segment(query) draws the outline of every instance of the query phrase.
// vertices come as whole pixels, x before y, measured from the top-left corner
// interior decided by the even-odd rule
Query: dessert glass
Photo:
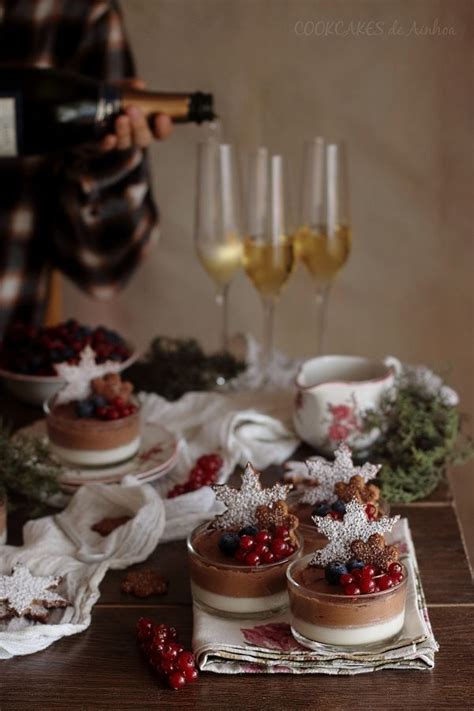
[[[204,523],[196,528],[188,537],[187,544],[190,568],[191,588],[194,603],[206,611],[217,616],[233,618],[259,618],[269,616],[288,607],[289,602],[286,579],[286,571],[289,565],[301,556],[303,545],[303,538],[297,531],[298,547],[292,555],[280,561],[251,567],[237,562],[233,563],[220,552],[217,543],[223,531],[209,528],[208,523]],[[207,531],[212,549],[216,551],[215,557],[198,550]]]
[[[311,649],[320,649],[320,644],[351,649],[377,645],[397,637],[403,629],[407,591],[407,569],[403,566],[403,580],[395,587],[375,593],[353,596],[346,596],[342,589],[336,593],[326,591],[330,586],[324,583],[324,569],[314,568],[314,577],[320,579],[315,582],[314,587],[301,581],[301,573],[307,568],[312,556],[308,555],[292,563],[287,570],[288,587],[291,615],[291,627],[293,635],[298,642]]]
[[[322,548],[327,544],[327,538],[317,530],[317,528],[312,519],[312,511],[316,508],[316,504],[301,504],[300,500],[303,494],[303,489],[290,494],[287,499],[290,512],[298,517],[299,521],[299,529],[303,536],[304,544],[303,555]],[[388,516],[390,512],[390,504],[384,500],[379,500],[379,516]]]
[[[137,400],[132,401],[138,407],[136,412],[128,416],[114,420],[102,420],[94,418],[79,418],[72,415],[74,405],[70,403],[55,407],[55,397],[44,404],[50,451],[65,462],[85,467],[107,466],[128,460],[137,453],[140,443],[140,435],[139,431],[140,415]]]

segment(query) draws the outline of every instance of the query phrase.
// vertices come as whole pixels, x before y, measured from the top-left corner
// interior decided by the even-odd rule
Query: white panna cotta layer
[[[330,645],[353,646],[371,644],[395,637],[403,627],[405,614],[403,610],[400,614],[386,621],[364,626],[343,628],[318,625],[305,621],[293,616],[292,619],[292,626],[296,632],[308,639],[317,642]]]
[[[289,600],[288,595],[286,590],[271,595],[258,597],[234,597],[222,595],[205,590],[191,581],[191,589],[193,598],[196,602],[200,602],[207,607],[225,612],[237,614],[242,614],[264,612],[281,609],[289,605]]]
[[[128,443],[114,448],[99,450],[84,450],[65,448],[57,445],[50,441],[49,446],[52,453],[57,455],[61,459],[67,462],[80,465],[91,466],[98,466],[116,463],[127,460],[136,454],[140,445],[140,438],[138,437]]]

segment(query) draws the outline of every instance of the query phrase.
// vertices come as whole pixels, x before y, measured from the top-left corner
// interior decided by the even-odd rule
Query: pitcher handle
[[[399,359],[393,356],[386,356],[383,361],[386,366],[393,369],[394,373],[397,377],[402,373],[403,367]]]

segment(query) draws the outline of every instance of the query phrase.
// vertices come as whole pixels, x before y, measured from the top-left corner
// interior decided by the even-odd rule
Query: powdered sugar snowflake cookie
[[[22,617],[26,616],[39,621],[46,621],[50,608],[64,608],[71,603],[53,591],[62,581],[62,576],[33,576],[25,565],[18,562],[14,567],[11,575],[0,575],[0,614],[6,618],[10,616]]]

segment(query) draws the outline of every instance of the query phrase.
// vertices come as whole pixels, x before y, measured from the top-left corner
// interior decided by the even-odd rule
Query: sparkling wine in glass
[[[351,234],[349,214],[349,196],[347,180],[347,164],[344,143],[327,143],[324,138],[316,138],[304,144],[303,169],[299,226],[295,234],[295,247],[297,255],[309,271],[315,282],[318,326],[317,335],[317,354],[323,353],[329,292],[336,274],[340,271],[348,259],[351,247]]]
[[[263,383],[268,383],[270,379],[269,373],[273,358],[274,343],[273,338],[275,305],[283,287],[291,275],[294,264],[293,241],[287,230],[286,204],[282,157],[278,155],[269,156],[267,148],[261,147],[251,157],[248,176],[246,209],[247,215],[246,236],[244,240],[243,261],[245,272],[261,296],[264,310],[264,321],[262,359]]]
[[[216,301],[222,313],[220,343],[221,351],[228,350],[228,295],[230,283],[242,262],[242,245],[239,218],[239,207],[238,184],[235,163],[231,145],[221,144],[212,137],[198,145],[197,194],[195,230],[195,245],[198,257],[202,265],[216,286]]]

